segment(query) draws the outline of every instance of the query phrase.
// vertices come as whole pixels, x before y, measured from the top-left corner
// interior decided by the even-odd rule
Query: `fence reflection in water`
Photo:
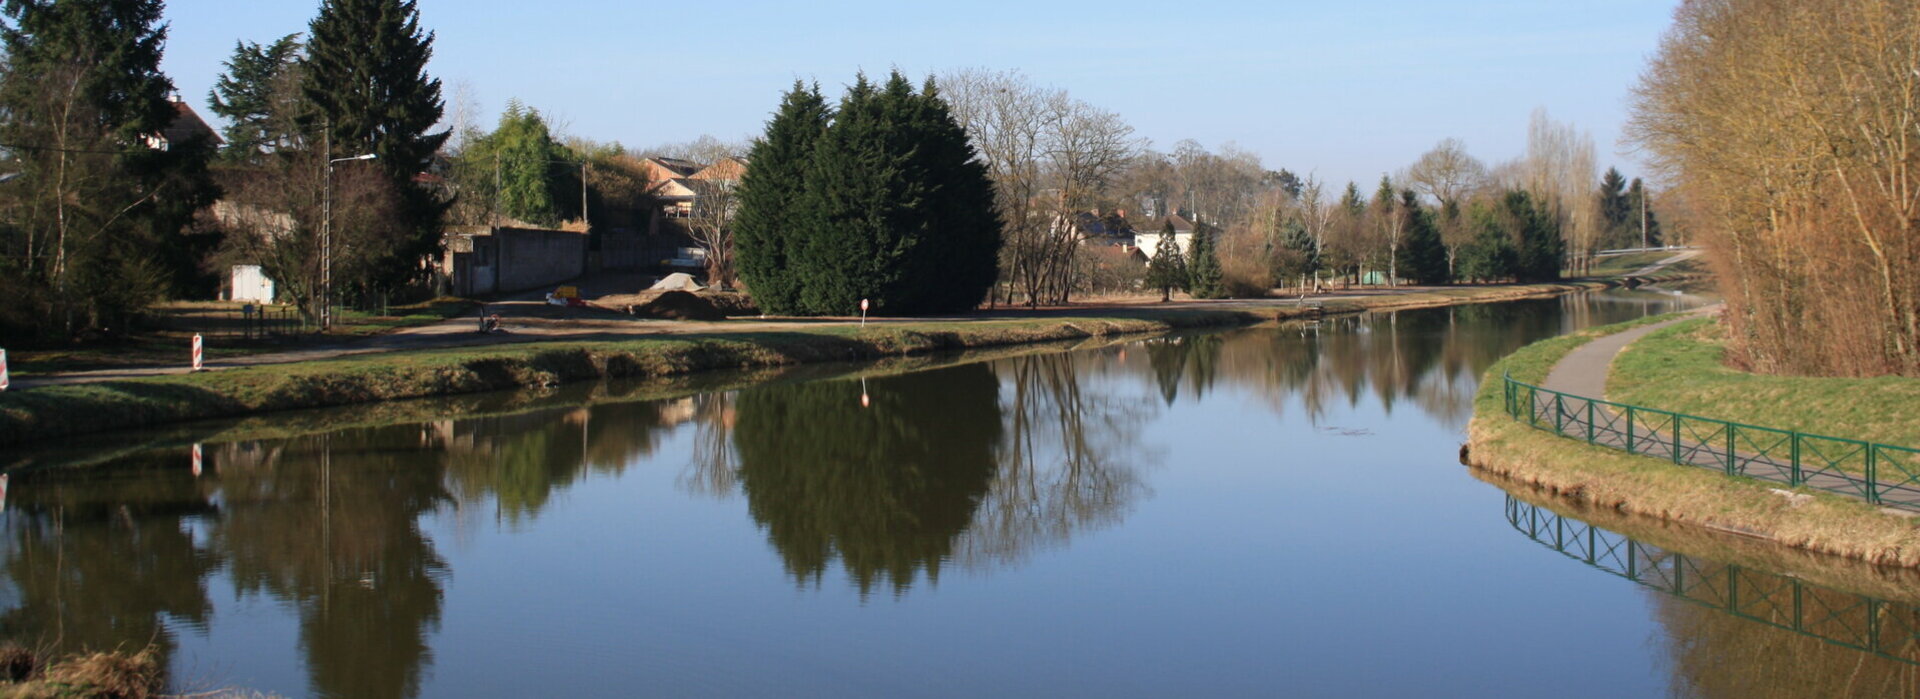
[[[1526,537],[1587,565],[1688,602],[1713,608],[1732,616],[1911,665],[1920,665],[1920,605],[1884,600],[1809,583],[1799,578],[1703,559],[1668,551],[1507,496],[1505,507],[1507,521]]]

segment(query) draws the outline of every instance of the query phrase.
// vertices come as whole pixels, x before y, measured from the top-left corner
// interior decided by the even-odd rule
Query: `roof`
[[[224,142],[215,131],[183,100],[176,99],[171,104],[176,114],[170,124],[162,129],[160,135],[162,139],[169,143],[183,143],[195,137],[206,137],[213,145],[220,145]]]
[[[1158,234],[1165,229],[1166,224],[1170,222],[1176,233],[1191,233],[1194,229],[1193,224],[1179,215],[1169,215],[1154,220],[1150,226],[1145,229],[1135,229],[1144,234]]]
[[[688,177],[703,168],[697,163],[676,158],[655,157],[647,158],[646,162],[669,173],[674,177]]]
[[[697,180],[738,180],[744,175],[748,162],[743,158],[730,156],[721,160],[694,173],[691,177]]]

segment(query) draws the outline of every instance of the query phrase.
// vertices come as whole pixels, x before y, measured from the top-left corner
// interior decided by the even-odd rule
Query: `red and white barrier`
[[[203,451],[201,443],[194,443],[191,448],[191,472],[196,477],[202,476],[203,471]]]
[[[6,357],[6,351],[0,348],[0,391],[6,391],[10,386],[10,381]]]
[[[192,371],[197,372],[204,371],[203,362],[203,340],[201,335],[196,333],[192,338],[191,351]]]

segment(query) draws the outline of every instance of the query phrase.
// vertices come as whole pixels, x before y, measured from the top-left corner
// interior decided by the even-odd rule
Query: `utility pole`
[[[326,162],[323,204],[322,264],[320,324],[323,333],[331,330],[333,318],[332,309],[332,227],[331,204],[332,182],[335,162],[373,160],[378,155],[371,153],[340,158],[331,158]],[[330,132],[325,140],[327,150],[326,155],[330,156]]]
[[[1642,248],[1644,249],[1650,246],[1648,231],[1647,204],[1647,190],[1644,184],[1639,187],[1641,210],[1641,216]]]

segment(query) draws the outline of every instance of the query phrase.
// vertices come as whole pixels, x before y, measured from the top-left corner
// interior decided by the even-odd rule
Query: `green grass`
[[[1725,342],[1724,327],[1707,318],[1660,330],[1627,347],[1615,360],[1608,381],[1609,400],[1741,423],[1920,449],[1920,379],[1896,377],[1856,378],[1818,378],[1757,375],[1728,367],[1723,361]]]
[[[77,433],[264,412],[482,392],[608,377],[663,377],[717,369],[737,369],[912,355],[944,350],[1000,346],[1258,322],[1272,315],[1233,311],[1178,310],[1109,316],[887,325],[862,329],[856,326],[798,327],[788,330],[672,335],[613,341],[557,341],[358,355],[324,360],[86,384],[55,385],[0,394],[0,444]]]
[[[328,335],[291,335],[249,340],[229,336],[239,325],[236,315],[242,304],[222,302],[179,302],[163,304],[150,310],[159,329],[139,332],[132,335],[58,348],[9,351],[10,372],[21,377],[55,373],[189,364],[191,336],[195,331],[209,333],[204,351],[206,359],[219,359],[290,350],[309,345],[376,335],[400,329],[431,324],[472,312],[473,302],[464,299],[444,297],[416,304],[389,307],[387,315],[351,310],[343,311],[336,319],[335,331]],[[267,306],[275,314],[287,311],[288,306]]]
[[[1590,339],[1672,317],[1662,316],[1588,330],[1531,344],[1490,367],[1475,400],[1475,415],[1470,427],[1470,462],[1503,488],[1534,488],[1598,508],[1753,535],[1787,546],[1887,565],[1920,568],[1920,530],[1907,518],[1883,513],[1862,501],[1802,488],[1795,490],[1813,497],[1797,505],[1771,491],[1786,489],[1779,484],[1738,477],[1594,445],[1533,428],[1505,413],[1502,373],[1510,372],[1517,380],[1538,384],[1561,358]]]

